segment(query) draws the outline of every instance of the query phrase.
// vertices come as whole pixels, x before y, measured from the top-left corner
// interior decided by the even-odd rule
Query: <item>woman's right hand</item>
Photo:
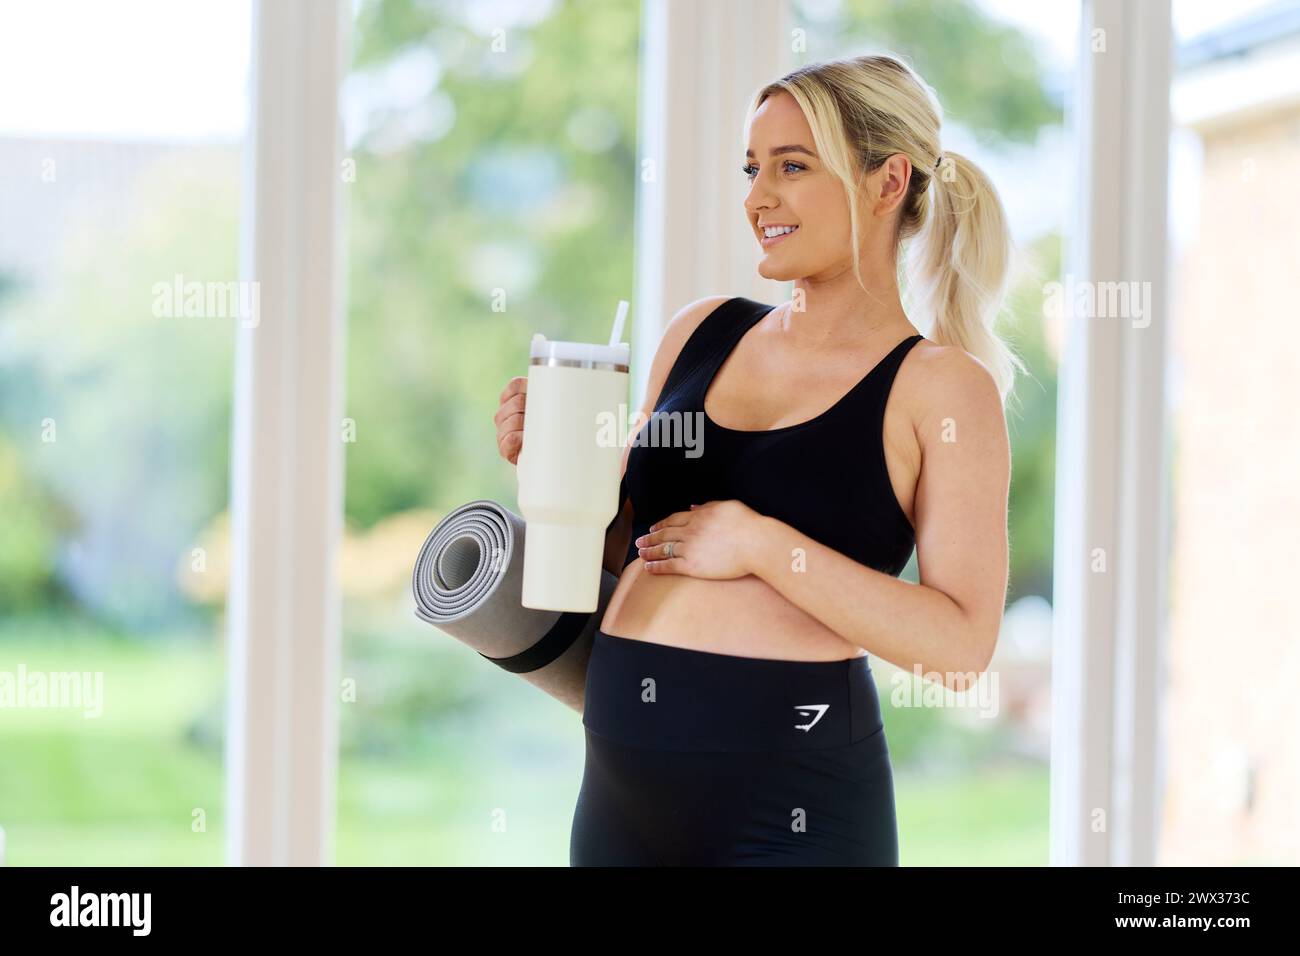
[[[523,440],[527,376],[515,376],[509,380],[500,397],[500,404],[494,419],[497,426],[497,437],[498,449],[501,456],[512,464],[517,465],[518,456],[522,448]]]

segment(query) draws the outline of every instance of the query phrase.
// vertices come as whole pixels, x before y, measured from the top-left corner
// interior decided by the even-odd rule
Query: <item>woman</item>
[[[759,274],[796,285],[791,301],[775,307],[736,297],[713,296],[684,307],[668,325],[650,371],[642,424],[624,456],[623,502],[607,536],[607,567],[622,575],[593,642],[586,683],[586,763],[571,833],[571,865],[898,865],[892,769],[868,653],[960,689],[987,667],[999,629],[1008,575],[1007,510],[1010,459],[1003,407],[1018,360],[992,332],[1005,287],[1011,242],[997,193],[973,162],[940,147],[941,112],[930,88],[905,64],[891,56],[865,56],[804,66],[758,92],[747,119],[745,212],[763,252]],[[498,416],[501,453],[513,462],[522,440],[523,389],[518,379],[507,387]],[[931,322],[929,339],[919,335],[902,306],[896,268],[900,243],[909,237],[912,307]],[[897,579],[916,547],[920,585]]]

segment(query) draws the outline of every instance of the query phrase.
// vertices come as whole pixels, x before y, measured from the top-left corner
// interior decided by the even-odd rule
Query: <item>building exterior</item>
[[[1165,865],[1295,864],[1300,861],[1300,664],[1300,544],[1295,533],[1300,504],[1300,416],[1290,400],[1300,379],[1300,62],[1300,5],[1286,3],[1225,26],[1182,47],[1173,92],[1175,246],[1172,253],[1171,422],[1174,438],[1169,647],[1165,716],[1165,800],[1158,862]]]

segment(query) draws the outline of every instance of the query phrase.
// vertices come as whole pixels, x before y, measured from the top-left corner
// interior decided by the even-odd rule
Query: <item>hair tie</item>
[[[938,173],[943,161],[943,155],[944,154],[940,153],[933,172],[936,174]]]

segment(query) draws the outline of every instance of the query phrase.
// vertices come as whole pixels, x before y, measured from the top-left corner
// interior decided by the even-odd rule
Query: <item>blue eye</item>
[[[746,164],[740,168],[746,175],[751,181],[757,172],[757,167],[752,164]],[[782,164],[783,167],[793,167],[797,171],[803,171],[806,167],[794,161],[784,161]]]

